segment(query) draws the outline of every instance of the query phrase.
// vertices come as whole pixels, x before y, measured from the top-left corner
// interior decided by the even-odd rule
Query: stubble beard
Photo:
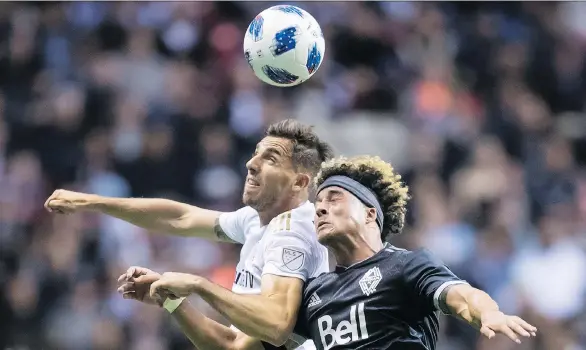
[[[249,197],[246,200],[246,196],[243,196],[243,201],[245,205],[249,206],[254,209],[258,212],[266,211],[268,209],[273,205],[275,201],[271,198],[265,198],[261,192],[260,194],[257,198],[253,198]]]

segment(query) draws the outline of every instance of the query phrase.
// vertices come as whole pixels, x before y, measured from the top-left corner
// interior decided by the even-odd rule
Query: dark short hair
[[[318,187],[329,177],[339,175],[348,177],[358,182],[372,191],[377,198],[382,208],[384,219],[384,223],[381,232],[381,239],[385,240],[389,234],[399,234],[402,230],[405,222],[406,208],[410,196],[408,192],[408,188],[401,180],[401,176],[397,174],[391,164],[385,162],[378,157],[366,156],[357,156],[352,158],[338,157],[322,164],[319,172],[315,178],[315,186]]]
[[[302,169],[310,172],[313,176],[319,171],[321,163],[330,159],[333,157],[333,151],[331,146],[327,143],[321,140],[314,131],[312,126],[305,125],[291,118],[271,124],[267,129],[266,136],[283,138],[292,141],[293,145],[292,156],[292,162],[295,169]]]

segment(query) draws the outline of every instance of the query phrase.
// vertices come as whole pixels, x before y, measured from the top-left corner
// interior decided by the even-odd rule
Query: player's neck
[[[297,208],[307,201],[307,197],[304,198],[301,196],[293,198],[290,198],[286,201],[279,203],[264,211],[258,211],[259,216],[260,220],[262,226],[268,225],[272,219],[285,212],[290,211]]]
[[[368,234],[361,234],[357,236],[347,235],[343,239],[336,242],[331,242],[328,244],[336,259],[337,265],[345,267],[348,267],[352,265],[365,260],[373,256],[383,248],[383,244],[380,238],[375,238]]]

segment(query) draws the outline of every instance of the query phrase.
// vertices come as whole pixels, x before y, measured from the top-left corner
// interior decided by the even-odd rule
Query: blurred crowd
[[[242,38],[249,21],[271,2],[63,2],[0,2],[0,349],[111,350],[176,350],[192,348],[167,315],[159,309],[123,299],[116,293],[116,278],[131,265],[201,274],[230,288],[239,246],[152,234],[120,221],[91,213],[66,216],[51,216],[42,209],[45,198],[58,187],[110,196],[165,197],[219,210],[239,208],[245,163],[267,124],[290,116],[311,123],[343,153],[373,152],[396,164],[413,194],[407,229],[392,243],[408,248],[424,246],[435,252],[460,276],[491,294],[506,312],[521,315],[540,329],[538,338],[519,346],[499,337],[489,342],[478,338],[477,332],[456,320],[444,319],[439,350],[573,350],[586,349],[586,119],[583,114],[586,94],[586,3],[485,3],[345,2],[301,3],[321,24],[326,40],[325,62],[314,77],[297,88],[279,89],[262,84],[252,73],[242,55]],[[203,303],[194,301],[213,318],[223,320]]]

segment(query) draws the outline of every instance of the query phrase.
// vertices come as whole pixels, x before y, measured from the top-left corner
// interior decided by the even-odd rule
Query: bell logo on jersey
[[[334,345],[343,345],[361,339],[363,340],[369,338],[364,312],[364,303],[360,303],[357,305],[353,305],[350,309],[350,321],[347,320],[341,321],[334,330],[332,326],[333,321],[331,316],[325,315],[318,319],[318,323],[321,341],[325,350],[331,349]],[[361,338],[359,338],[359,329],[360,331]]]

